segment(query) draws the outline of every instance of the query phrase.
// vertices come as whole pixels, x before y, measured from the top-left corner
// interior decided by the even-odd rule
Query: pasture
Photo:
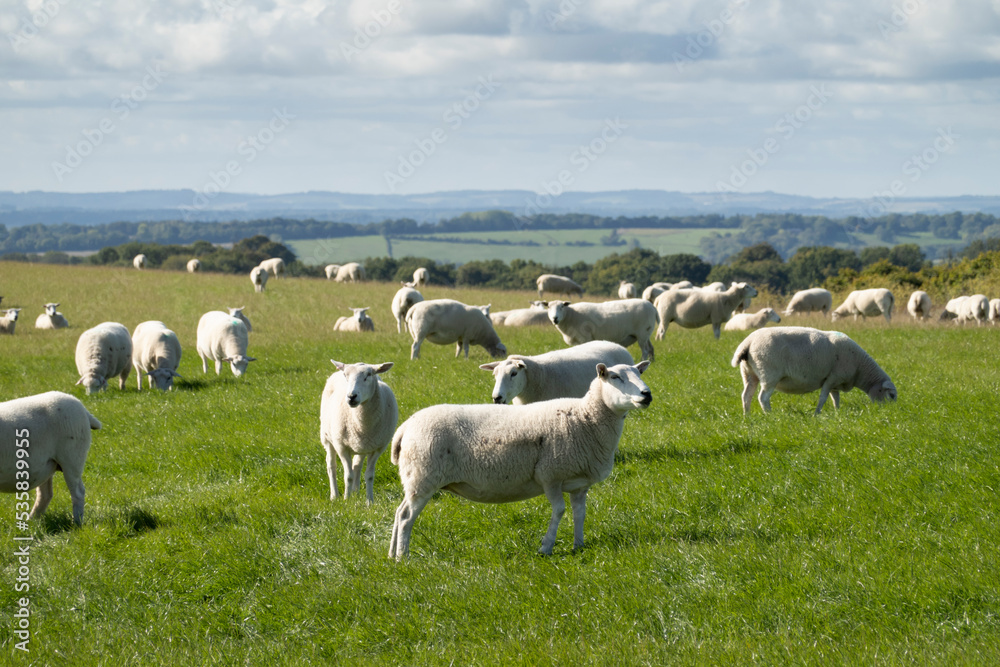
[[[314,279],[272,279],[258,295],[245,276],[0,263],[2,306],[24,308],[14,336],[0,336],[0,401],[56,389],[78,396],[105,427],[95,433],[83,480],[87,489],[84,527],[72,526],[69,495],[58,473],[49,512],[25,532],[15,526],[14,497],[3,495],[0,570],[4,657],[11,664],[553,664],[994,664],[1000,661],[1000,433],[995,407],[1000,387],[1000,328],[910,323],[898,293],[895,322],[836,322],[880,363],[900,390],[897,404],[873,405],[859,390],[843,394],[841,409],[812,416],[818,394],[773,396],[773,413],[742,415],[739,372],[728,364],[744,333],[669,328],[644,379],[654,393],[652,406],[627,418],[613,474],[590,491],[583,551],[572,552],[572,522],[566,513],[552,557],[535,555],[551,512],[544,497],[507,505],[479,505],[442,493],[428,505],[415,525],[409,561],[387,560],[390,531],[402,489],[387,452],[378,463],[373,507],[361,495],[331,503],[319,430],[320,395],[334,360],[396,363],[384,378],[397,395],[401,421],[428,404],[489,402],[493,377],[477,367],[489,359],[480,347],[456,361],[453,347],[424,343],[419,361],[409,361],[410,337],[397,334],[389,308],[395,284],[349,285]],[[86,397],[76,381],[73,353],[80,332],[108,319],[130,328],[149,318],[163,320],[180,338],[184,351],[174,392],[136,391],[134,374],[126,388]],[[248,352],[257,358],[243,379],[202,373],[194,342],[198,318],[204,311],[244,305],[253,325]],[[533,354],[564,346],[555,328],[499,329],[509,352]],[[504,309],[524,306],[534,293],[457,290],[430,286],[423,293]],[[371,306],[374,334],[334,333],[331,325],[351,307]],[[60,302],[71,329],[36,332],[32,323],[46,301]],[[31,599],[29,654],[15,649],[14,613],[22,596]],[[17,536],[32,535],[28,592],[15,592]],[[783,322],[833,328],[819,316]]]

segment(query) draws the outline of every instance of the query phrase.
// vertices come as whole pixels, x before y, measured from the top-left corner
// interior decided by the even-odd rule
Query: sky
[[[5,130],[0,152],[0,190],[82,192],[188,188],[211,196],[219,191],[270,194],[323,190],[381,194],[514,189],[542,192],[656,189],[689,192],[774,192],[823,197],[1000,195],[1000,0],[683,0],[664,2],[632,0],[166,0],[0,0],[0,124]]]

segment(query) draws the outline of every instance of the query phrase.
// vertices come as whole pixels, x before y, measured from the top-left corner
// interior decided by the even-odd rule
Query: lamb
[[[252,332],[252,327],[250,322],[246,315],[243,312],[245,306],[236,308],[227,307],[229,315],[243,322],[248,332]]]
[[[429,279],[429,273],[427,269],[423,267],[420,267],[415,270],[413,274],[413,286],[420,288],[425,287]]]
[[[423,300],[413,305],[406,315],[407,328],[413,339],[411,350],[411,359],[418,359],[421,345],[424,339],[437,344],[456,343],[456,358],[464,350],[467,359],[470,344],[482,346],[493,358],[506,357],[507,349],[501,342],[488,317],[477,306],[470,306],[454,300],[447,299]]]
[[[271,272],[275,278],[278,278],[280,274],[283,274],[285,270],[285,261],[281,258],[271,258],[263,261],[258,265],[266,271]]]
[[[320,437],[326,452],[326,463],[330,486],[330,500],[338,498],[335,455],[340,458],[344,471],[344,499],[360,489],[362,456],[366,458],[365,477],[368,505],[373,504],[373,487],[376,463],[381,454],[387,449],[398,422],[398,408],[394,393],[378,376],[392,368],[393,362],[371,365],[363,363],[347,364],[331,360],[338,370],[327,381],[322,394]]]
[[[246,326],[242,321],[221,311],[210,311],[200,318],[197,329],[197,351],[202,361],[204,373],[207,373],[207,359],[212,359],[215,363],[215,371],[218,376],[221,371],[221,362],[229,362],[233,375],[240,378],[246,370],[249,363],[257,359],[246,355],[246,351],[248,339]]]
[[[64,315],[56,310],[60,304],[58,303],[47,303],[45,306],[45,313],[39,315],[36,319],[35,328],[40,329],[56,329],[67,328],[69,325]]]
[[[395,294],[392,301],[391,308],[393,315],[397,322],[397,333],[402,333],[404,326],[406,314],[413,305],[424,300],[422,294],[411,286],[403,282],[403,286]]]
[[[199,259],[193,258],[187,262],[186,268],[187,272],[193,274],[201,271],[202,265]]]
[[[16,493],[16,501],[26,507],[29,489],[37,488],[35,502],[30,514],[18,514],[18,518],[36,519],[44,514],[53,496],[53,477],[56,470],[61,470],[72,500],[73,521],[79,526],[83,523],[85,490],[82,475],[91,443],[91,431],[100,429],[102,425],[76,397],[56,391],[0,402],[0,492]]]
[[[577,345],[595,340],[602,340],[616,343],[625,347],[637,342],[642,352],[642,360],[654,361],[654,349],[650,340],[659,320],[655,307],[643,299],[626,299],[601,303],[580,302],[574,305],[567,301],[549,301],[548,317],[562,335],[565,342],[570,345]]]
[[[141,270],[145,269],[147,264],[147,255],[140,253],[134,257],[133,261],[133,265],[135,269]]]
[[[336,321],[333,327],[334,331],[351,332],[374,332],[374,324],[372,319],[366,314],[370,307],[364,308],[349,308],[353,313],[352,317],[342,316]]]
[[[819,415],[828,396],[832,398],[834,407],[839,409],[839,393],[856,387],[867,393],[873,402],[896,401],[897,389],[885,372],[859,345],[843,333],[803,327],[774,327],[755,331],[748,335],[736,350],[730,365],[740,368],[744,386],[742,397],[744,413],[749,415],[754,390],[760,385],[759,402],[765,413],[770,411],[770,397],[775,390],[787,393],[800,394],[821,390],[815,414]]]
[[[19,316],[20,308],[6,310],[4,316],[0,320],[0,334],[4,334],[13,335],[16,327],[16,322]]]
[[[757,295],[757,290],[746,283],[734,283],[724,292],[720,292],[690,289],[672,289],[660,295],[653,304],[659,315],[660,324],[656,334],[656,340],[664,339],[666,329],[672,321],[686,328],[697,328],[711,324],[715,338],[719,339],[723,323],[730,319],[734,311],[749,298]]]
[[[255,292],[262,293],[265,289],[269,274],[262,266],[255,266],[250,273],[250,280],[254,286]]]
[[[988,320],[990,310],[989,299],[984,295],[978,294],[969,297],[962,302],[958,317],[956,323],[963,323],[975,321],[979,327]]]
[[[490,317],[494,324],[500,323],[505,326],[516,327],[539,326],[547,326],[551,323],[548,317],[548,303],[544,301],[533,301],[529,308],[517,309],[507,311],[500,317],[496,319],[492,313]]]
[[[1000,320],[1000,298],[996,298],[989,301],[990,310],[989,313],[989,319],[992,325],[996,325]]]
[[[964,303],[969,297],[967,296],[959,296],[948,301],[939,317],[940,320],[949,319],[955,319],[959,317]]]
[[[817,312],[821,312],[824,316],[832,310],[832,295],[830,291],[822,288],[810,288],[812,289],[801,290],[795,293],[783,313],[786,316]]]
[[[730,320],[726,322],[724,329],[728,331],[737,331],[754,330],[764,327],[769,322],[781,323],[781,318],[772,308],[765,308],[754,314],[734,314]]]
[[[119,375],[119,387],[124,390],[127,378],[132,370],[132,355],[133,349],[132,340],[127,329],[122,324],[114,322],[105,322],[83,332],[78,339],[75,354],[75,361],[80,378],[76,383],[84,386],[87,395],[106,389],[108,379]]]
[[[357,282],[364,281],[366,277],[364,267],[356,262],[350,262],[339,267],[335,279],[338,282]]]
[[[584,292],[583,287],[568,277],[551,274],[543,274],[536,279],[536,285],[540,299],[544,298],[544,292],[550,292],[558,294],[571,295],[575,294],[582,298]]]
[[[494,403],[520,405],[558,398],[582,398],[587,392],[592,382],[596,365],[601,362],[609,366],[633,363],[630,353],[621,345],[604,341],[592,341],[572,348],[557,350],[534,356],[511,355],[506,360],[480,365],[481,369],[491,371],[495,379],[492,397]]]
[[[327,280],[334,279],[341,266],[342,265],[336,264],[329,264],[325,266],[324,270]]]
[[[619,283],[618,294],[619,299],[636,298],[636,289],[634,283],[623,280]]]
[[[154,385],[162,391],[172,390],[174,377],[181,377],[177,372],[182,352],[180,343],[175,333],[169,329],[160,321],[146,321],[137,326],[132,335],[132,364],[136,371],[137,389],[141,392],[143,376],[147,376],[150,390]]]
[[[927,292],[920,290],[912,292],[907,305],[907,310],[911,317],[915,319],[927,319],[930,315],[932,305],[931,300]]]
[[[883,315],[887,322],[891,322],[894,299],[892,292],[884,288],[874,288],[863,290],[856,290],[851,292],[840,306],[831,312],[831,320],[834,321],[849,314],[854,316],[855,321],[860,314],[864,318]]]
[[[551,518],[539,552],[551,556],[559,524],[565,511],[564,493],[570,494],[574,527],[574,549],[582,548],[588,488],[610,476],[627,414],[634,409],[646,409],[652,401],[652,393],[640,377],[651,362],[645,361],[635,366],[597,364],[596,376],[584,398],[566,398],[525,405],[437,405],[418,411],[396,430],[391,445],[391,461],[398,466],[405,495],[395,514],[389,557],[399,560],[408,554],[413,523],[434,494],[442,489],[476,502],[495,503],[519,501],[545,494],[552,507]]]

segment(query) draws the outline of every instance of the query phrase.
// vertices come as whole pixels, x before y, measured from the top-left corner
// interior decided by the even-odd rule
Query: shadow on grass
[[[698,450],[694,449],[682,450],[675,447],[668,448],[664,453],[665,457],[681,460],[701,459],[722,456],[748,454],[756,453],[764,449],[761,443],[751,437],[739,437],[731,440],[718,447],[707,450]]]
[[[104,521],[115,534],[124,537],[136,536],[158,528],[161,524],[157,516],[144,508],[132,506],[116,509],[109,512],[104,516]]]
[[[174,387],[178,391],[194,391],[192,392],[201,391],[207,389],[210,385],[208,381],[204,379],[189,379],[185,378],[183,381],[175,382]]]

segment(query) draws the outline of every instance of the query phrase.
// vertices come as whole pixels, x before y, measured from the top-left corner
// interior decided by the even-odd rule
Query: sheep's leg
[[[759,379],[751,370],[746,362],[741,362],[740,367],[744,388],[741,396],[744,414],[749,414],[751,409],[753,396],[759,384]]]
[[[840,404],[840,392],[836,390],[832,390],[830,393],[830,397],[832,401],[833,405],[835,409],[839,410]]]
[[[374,502],[373,492],[376,464],[381,452],[377,452],[368,455],[366,464],[365,465],[365,478],[367,498],[367,503],[370,507]]]
[[[461,338],[456,341],[456,348],[455,357],[458,358],[461,354],[463,347],[462,339]]]
[[[142,391],[142,372],[139,366],[135,367],[137,382],[137,390]]]
[[[538,553],[551,556],[555,542],[558,526],[565,512],[565,502],[562,490],[560,485],[554,485],[545,487],[544,492],[552,507],[552,513],[548,529]]]
[[[642,353],[641,360],[648,360],[652,362],[654,359],[655,352],[652,344],[649,338],[639,339],[639,345]]]
[[[352,495],[360,491],[360,483],[362,476],[362,466],[363,460],[361,456],[357,454],[353,456],[351,468],[351,491]]]
[[[344,485],[345,489],[344,494],[345,499],[349,498],[352,493],[354,485],[354,470],[352,461],[349,452],[339,451],[337,453],[344,469]]]
[[[199,350],[199,355],[202,361],[203,369],[203,373],[207,373],[207,367],[206,356],[202,353]]]
[[[428,502],[433,494],[423,496],[413,497],[407,494],[397,510],[395,517],[389,553],[389,558],[400,560],[408,554],[409,546],[413,525],[417,517]]]
[[[73,520],[76,525],[81,526],[83,522],[85,489],[81,474],[74,475],[64,470],[64,476],[71,498],[72,504]],[[51,477],[50,479],[50,491],[51,489]]]
[[[766,413],[771,411],[770,398],[775,391],[775,387],[768,387],[761,383],[761,389],[758,396],[758,400],[762,408]]]
[[[338,499],[338,491],[336,479],[336,466],[334,457],[334,453],[331,447],[324,444],[326,451],[326,464],[330,485],[330,501]],[[345,488],[345,496],[347,490]]]
[[[221,360],[215,359],[217,360],[214,360],[216,374],[219,375],[221,371]]]
[[[830,389],[824,385],[820,390],[819,401],[815,413],[818,416],[821,412],[822,408],[826,401],[830,393]]]
[[[33,507],[29,515],[29,519],[35,519],[43,514],[46,510],[53,496],[53,480],[51,476],[47,480],[43,482],[37,487],[36,494],[36,499]]]
[[[713,322],[712,326],[715,339],[719,340],[721,331],[721,323]]]
[[[422,338],[414,340],[414,341],[411,347],[411,361],[419,358],[420,347],[422,342]]]
[[[588,488],[570,494],[570,499],[572,511],[574,527],[574,549],[581,549],[584,545],[584,525],[586,510],[586,499]]]
[[[400,334],[402,333],[402,322],[403,322],[402,318],[397,317],[396,319],[397,323],[397,333]]]
[[[668,326],[668,324],[661,314],[661,321],[657,329],[655,336],[655,340],[663,340],[665,336],[665,332]]]
[[[124,390],[126,385],[126,381],[132,370],[131,365],[127,365],[123,371],[120,376],[119,382],[119,386],[120,390]],[[141,374],[139,374],[139,380],[141,384]]]

